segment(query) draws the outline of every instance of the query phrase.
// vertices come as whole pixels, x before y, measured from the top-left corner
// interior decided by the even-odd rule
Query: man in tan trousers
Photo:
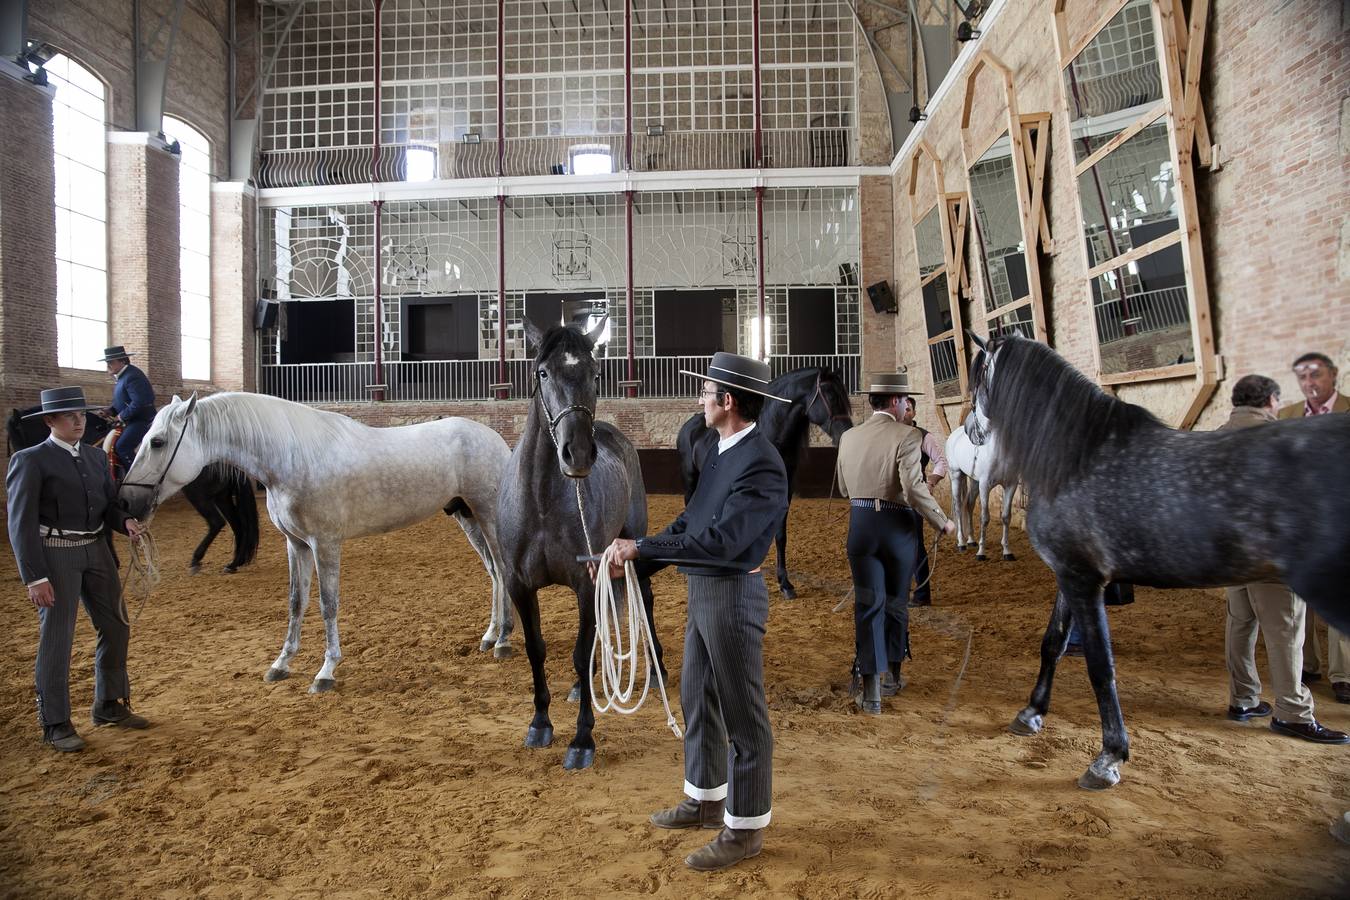
[[[1273,715],[1271,730],[1317,743],[1337,744],[1350,743],[1350,735],[1323,727],[1314,717],[1312,695],[1300,679],[1306,604],[1281,583],[1252,583],[1227,588],[1226,658],[1230,677],[1230,704],[1226,715],[1232,720],[1243,721]],[[1279,386],[1273,379],[1255,374],[1242,377],[1232,389],[1232,415],[1220,431],[1262,426],[1274,422],[1279,404]],[[1260,700],[1261,684],[1255,662],[1255,648],[1258,629],[1263,631],[1275,700],[1275,706]]]
[[[1302,355],[1294,363],[1292,368],[1305,399],[1302,403],[1290,404],[1279,410],[1279,419],[1318,415],[1350,413],[1350,398],[1337,392],[1338,370],[1329,357],[1319,352],[1310,352]],[[1336,701],[1350,704],[1350,636],[1324,625],[1327,635],[1326,669]],[[1310,613],[1307,618],[1304,648],[1304,681],[1310,683],[1320,680],[1323,660],[1317,638],[1319,619]]]

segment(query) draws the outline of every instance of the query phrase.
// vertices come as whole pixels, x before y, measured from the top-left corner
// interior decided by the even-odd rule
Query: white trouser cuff
[[[724,815],[724,823],[727,827],[740,830],[762,829],[770,823],[771,811],[757,816],[735,816],[726,811]]]
[[[701,801],[719,801],[727,799],[728,785],[724,783],[717,787],[705,789],[697,787],[685,780],[684,785],[684,793],[690,798]]]

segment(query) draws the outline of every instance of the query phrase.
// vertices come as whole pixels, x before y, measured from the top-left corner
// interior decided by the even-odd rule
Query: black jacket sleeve
[[[11,546],[15,555],[21,579],[27,584],[49,577],[39,531],[39,507],[42,479],[39,462],[29,453],[19,453],[11,457],[6,479],[8,529]]]

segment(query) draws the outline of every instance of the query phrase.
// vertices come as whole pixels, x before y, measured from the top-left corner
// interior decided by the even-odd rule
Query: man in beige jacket
[[[1230,702],[1227,713],[1229,720],[1242,721],[1273,715],[1271,730],[1317,743],[1350,743],[1350,735],[1323,727],[1314,717],[1312,695],[1300,679],[1306,609],[1304,602],[1281,583],[1252,583],[1227,588],[1226,658],[1230,676]],[[1279,385],[1268,377],[1252,374],[1237,380],[1232,392],[1233,409],[1230,418],[1220,431],[1270,425],[1279,407]],[[1275,706],[1260,700],[1261,684],[1255,661],[1255,649],[1258,630],[1264,635]]]
[[[917,557],[918,529],[911,511],[916,511],[937,529],[950,534],[956,528],[932,498],[920,467],[922,432],[902,422],[905,396],[910,391],[906,373],[885,373],[869,376],[869,403],[874,411],[869,421],[844,433],[839,445],[837,471],[841,493],[852,499],[847,551],[854,584],[856,663],[863,679],[862,710],[869,714],[881,714],[882,674],[889,675],[888,694],[898,691],[902,685],[900,668],[909,651],[908,628],[908,596]]]
[[[1292,368],[1305,399],[1302,403],[1293,403],[1279,409],[1279,418],[1284,419],[1318,415],[1350,413],[1350,397],[1339,393],[1337,389],[1338,370],[1329,357],[1319,352],[1308,352],[1294,361]],[[1350,636],[1324,624],[1327,635],[1326,669],[1336,701],[1350,704]],[[1319,647],[1317,617],[1309,613],[1307,619],[1304,646],[1304,681],[1310,683],[1320,679],[1324,661]]]

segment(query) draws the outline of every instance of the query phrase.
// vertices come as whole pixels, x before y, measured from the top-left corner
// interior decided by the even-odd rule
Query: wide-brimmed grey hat
[[[120,359],[129,359],[130,355],[121,344],[105,348],[105,352],[103,357],[99,360],[105,362]]]
[[[682,373],[696,378],[707,380],[733,388],[747,391],[786,403],[791,401],[767,392],[771,376],[771,370],[767,363],[748,357],[726,352],[718,352],[713,355],[706,373],[700,373],[686,370],[678,370]]]
[[[77,386],[46,389],[41,392],[41,409],[23,416],[24,419],[69,412],[95,410],[101,407],[87,404],[82,387]]]
[[[872,373],[867,376],[868,386],[866,392],[870,394],[891,395],[901,395],[911,393],[907,372],[894,372]]]

